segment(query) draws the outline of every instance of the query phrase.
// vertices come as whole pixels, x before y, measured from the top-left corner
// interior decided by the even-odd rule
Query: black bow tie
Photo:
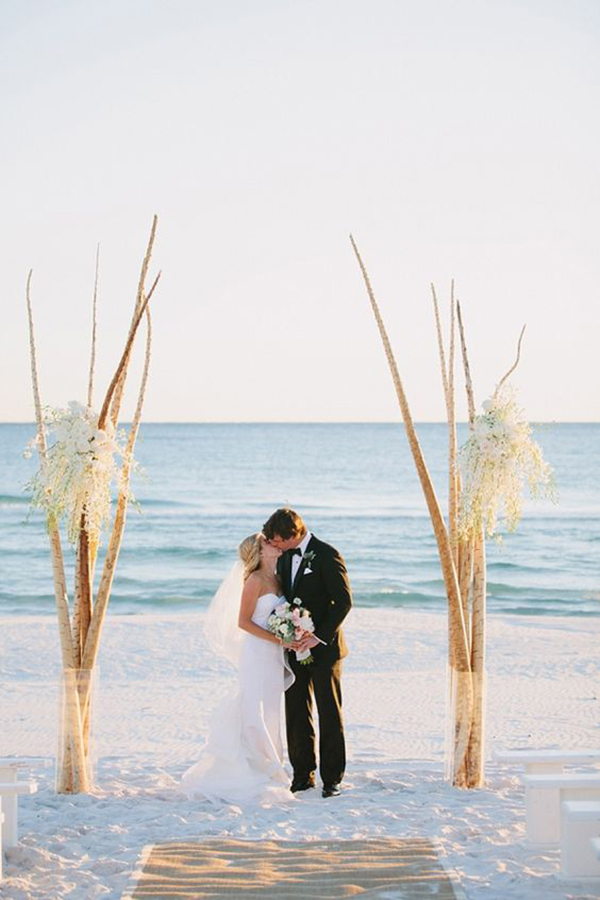
[[[302,556],[302,551],[298,548],[294,548],[289,551],[291,557],[297,555]]]

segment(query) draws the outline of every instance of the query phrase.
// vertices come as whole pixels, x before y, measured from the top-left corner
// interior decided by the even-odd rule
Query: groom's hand
[[[294,646],[294,649],[301,651],[312,649],[322,642],[312,634],[308,633],[300,639]]]

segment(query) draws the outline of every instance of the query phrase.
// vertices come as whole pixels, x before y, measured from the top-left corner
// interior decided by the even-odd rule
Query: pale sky
[[[464,309],[477,401],[482,402],[512,362],[521,325],[527,323],[522,362],[514,378],[531,420],[600,420],[598,349],[600,345],[600,4],[594,0],[291,0],[0,0],[0,76],[2,104],[0,239],[2,249],[0,421],[32,420],[24,294],[27,270],[34,268],[33,292],[43,402],[54,406],[85,397],[95,243],[101,242],[97,407],[119,357],[135,293],[137,274],[154,211],[160,216],[153,266],[164,274],[153,305],[155,339],[145,421],[380,421],[398,419],[394,391],[348,236],[353,232],[370,271],[415,419],[441,420],[444,410],[429,287],[432,280],[446,302],[452,276]],[[460,381],[459,413],[465,408]]]

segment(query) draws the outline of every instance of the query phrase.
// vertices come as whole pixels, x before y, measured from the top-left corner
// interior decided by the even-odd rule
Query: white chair
[[[561,837],[561,802],[570,800],[600,801],[600,773],[589,774],[585,773],[571,773],[569,774],[534,774],[524,775],[526,811],[526,832],[528,841],[535,844],[559,844]]]
[[[600,840],[600,802],[590,801],[564,801],[562,805],[561,832],[561,871],[564,878],[592,879],[600,881],[600,863],[592,843],[593,838]]]
[[[52,765],[52,760],[47,758],[7,757],[0,757],[0,784],[8,785],[16,784],[20,770],[39,766],[48,767]],[[10,847],[17,843],[17,811],[18,793],[6,793],[3,804],[3,808],[6,815],[6,829],[4,839],[4,847]]]
[[[16,779],[16,774],[15,770],[42,767],[47,768],[53,766],[53,759],[46,757],[0,757],[0,782],[9,782]]]
[[[37,784],[34,782],[16,782],[0,783],[0,808],[4,814],[5,818],[2,839],[3,840],[2,847],[5,848],[11,847],[16,845],[18,840],[18,814],[17,803],[19,795],[31,795],[37,791]]]
[[[526,774],[547,774],[562,773],[565,766],[580,765],[589,765],[600,764],[600,750],[563,751],[555,750],[513,749],[515,750],[496,750],[494,756],[498,762],[508,764],[520,764],[524,766]]]

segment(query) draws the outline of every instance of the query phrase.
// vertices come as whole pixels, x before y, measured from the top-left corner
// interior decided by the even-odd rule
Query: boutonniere
[[[315,558],[316,554],[315,551],[308,551],[303,555],[302,560],[307,563],[305,570],[305,574],[309,574],[312,573],[312,569],[309,567]]]

